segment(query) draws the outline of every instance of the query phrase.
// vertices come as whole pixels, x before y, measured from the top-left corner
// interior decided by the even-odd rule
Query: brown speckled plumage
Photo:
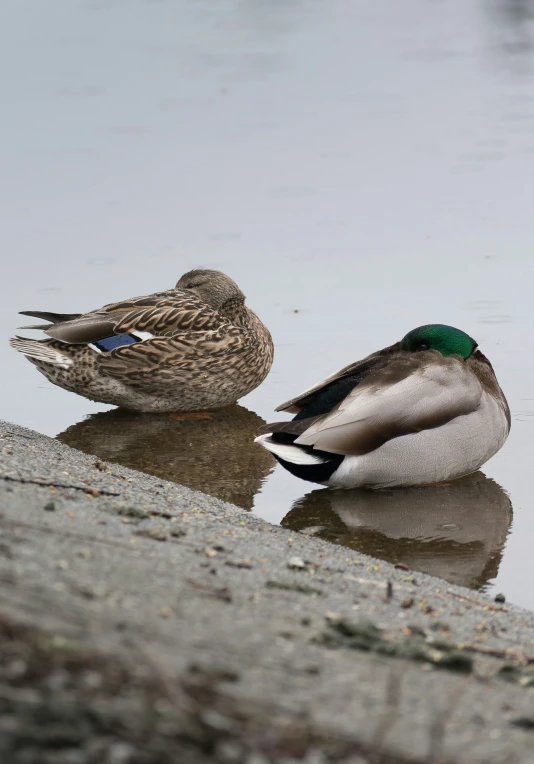
[[[189,411],[217,408],[233,403],[257,387],[267,376],[273,361],[273,343],[269,332],[252,310],[245,306],[245,296],[231,279],[219,271],[197,270],[184,275],[174,289],[107,305],[100,309],[41,327],[50,338],[43,340],[12,339],[12,346],[26,355],[52,383],[93,400],[147,412]],[[133,334],[148,333],[154,336],[105,352],[99,352],[90,345],[110,335]],[[45,318],[62,316],[27,312]]]

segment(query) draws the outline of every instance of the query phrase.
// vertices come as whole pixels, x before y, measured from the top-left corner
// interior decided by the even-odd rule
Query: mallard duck
[[[11,346],[26,356],[54,384],[93,400],[144,412],[191,412],[217,408],[231,404],[257,387],[267,376],[273,361],[273,345],[270,333],[252,310],[245,306],[245,297],[235,282],[223,273],[215,270],[193,270],[182,276],[174,289],[111,304],[85,314],[61,314],[27,310],[21,314],[48,320],[50,324],[21,328],[42,329],[50,339],[38,340],[17,337],[10,340]]]
[[[338,488],[406,486],[439,483],[464,476],[475,471],[502,447],[509,433],[511,421],[509,407],[489,361],[477,348],[477,343],[463,331],[446,325],[432,324],[413,329],[399,342],[346,367],[276,409],[297,414],[292,421],[263,426],[256,441],[268,449],[285,468],[302,479]]]

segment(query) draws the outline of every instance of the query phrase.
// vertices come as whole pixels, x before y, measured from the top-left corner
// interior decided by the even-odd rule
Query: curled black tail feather
[[[332,475],[338,468],[344,459],[344,455],[336,454],[314,449],[311,447],[297,444],[293,446],[313,455],[323,458],[322,463],[308,464],[296,464],[284,459],[272,451],[273,455],[282,466],[293,475],[307,481],[315,483],[326,483]],[[278,431],[271,434],[272,441],[286,445],[293,445],[298,435],[282,431]]]

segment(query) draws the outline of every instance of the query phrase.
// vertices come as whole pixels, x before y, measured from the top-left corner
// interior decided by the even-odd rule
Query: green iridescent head
[[[477,347],[476,341],[464,332],[454,327],[438,324],[429,324],[417,328],[409,332],[401,341],[401,349],[411,353],[426,350],[436,350],[444,356],[460,355],[464,359],[468,359]]]

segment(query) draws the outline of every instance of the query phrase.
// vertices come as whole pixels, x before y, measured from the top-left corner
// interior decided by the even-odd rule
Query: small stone
[[[48,675],[44,680],[45,686],[53,693],[57,693],[68,685],[69,681],[69,673],[63,669],[57,669]]]
[[[234,683],[239,681],[240,677],[239,673],[226,667],[214,665],[206,665],[199,663],[191,663],[188,668],[189,673],[202,676],[211,682],[229,682]]]
[[[182,529],[178,528],[172,528],[170,533],[171,537],[176,538],[180,538],[185,536],[186,535],[186,531]],[[172,518],[171,522],[176,519],[177,518]]]
[[[0,733],[12,735],[20,730],[22,724],[21,720],[17,719],[15,715],[9,715],[3,714],[0,718]]]
[[[398,563],[396,563],[394,567],[401,570],[408,571],[410,570],[409,566],[404,563],[400,562]]]
[[[408,596],[404,598],[403,599],[401,603],[401,607],[407,609],[412,607],[414,603],[414,598],[409,596]]]
[[[504,663],[496,674],[497,678],[513,683],[518,683],[522,686],[527,687],[534,685],[534,674],[530,671],[526,671],[517,665],[512,663]]]
[[[270,764],[270,761],[261,754],[256,752],[249,755],[244,764]]]
[[[460,650],[454,650],[449,653],[445,653],[437,662],[438,666],[448,670],[460,673],[472,673],[474,664],[473,656]]]
[[[324,530],[325,526],[318,525],[316,526],[311,526],[307,528],[300,530],[300,533],[308,535],[315,535],[319,533]]]
[[[237,764],[243,760],[243,751],[241,746],[236,742],[229,740],[224,740],[216,746],[214,761],[220,762],[223,764]]]
[[[332,622],[335,622],[340,620],[340,614],[333,611],[327,611],[324,615],[325,620]]]
[[[290,581],[289,582],[272,580],[266,580],[265,586],[272,589],[291,590],[305,594],[316,594],[320,596],[324,596],[324,592],[321,590],[316,588]]]
[[[96,671],[87,671],[81,678],[82,683],[87,689],[94,690],[99,689],[103,684],[103,676]]]
[[[49,501],[44,505],[43,509],[46,511],[52,512],[56,510],[56,507],[54,502],[53,501]]]
[[[134,518],[139,519],[145,519],[149,517],[149,513],[142,509],[134,506],[123,506],[118,509],[118,514],[124,517]]]
[[[405,635],[409,636],[418,636],[426,638],[427,634],[423,628],[416,624],[409,624],[411,625],[404,626],[402,630]]]
[[[27,666],[26,662],[21,659],[15,659],[9,663],[5,666],[4,671],[6,677],[11,680],[18,679],[24,676],[27,670]]]
[[[289,559],[287,564],[288,568],[293,569],[301,570],[305,570],[307,567],[304,561],[299,557],[293,557]]]
[[[247,560],[239,560],[235,561],[231,560],[225,561],[225,565],[232,567],[234,567],[244,569],[252,569],[252,564]]]
[[[213,548],[207,547],[204,549],[204,553],[208,558],[212,558],[217,555],[217,551]]]
[[[434,631],[442,631],[448,632],[452,631],[450,625],[443,621],[442,621],[437,620],[439,621],[437,621],[430,625],[430,629]]]
[[[149,530],[147,535],[151,538],[158,541],[167,541],[167,533],[160,528],[155,528]]]
[[[339,620],[331,622],[331,626],[340,634],[347,637],[361,637],[367,640],[372,641],[380,639],[382,635],[382,630],[369,620],[352,621],[348,619],[341,618]]]
[[[216,730],[225,731],[231,730],[233,726],[233,720],[214,710],[207,710],[201,713],[202,721],[208,726]]]
[[[506,599],[504,594],[503,593],[499,593],[495,595],[494,600],[495,602],[500,603],[505,603]]]
[[[166,606],[164,606],[158,611],[158,615],[163,618],[168,618],[171,616],[172,612],[170,607]]]
[[[128,764],[133,758],[136,751],[134,746],[125,742],[114,742],[109,748],[107,754],[107,761],[111,764]]]

